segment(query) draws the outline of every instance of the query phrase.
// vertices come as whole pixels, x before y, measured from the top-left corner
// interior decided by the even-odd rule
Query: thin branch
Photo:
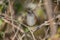
[[[13,24],[10,23],[12,22],[7,21],[9,20],[3,19],[1,20],[5,20],[3,21],[9,24],[14,26],[13,27],[17,29],[21,32],[24,33],[23,29],[22,29],[19,27]]]
[[[13,40],[15,40],[16,36],[17,38],[18,31],[18,29],[12,39]]]

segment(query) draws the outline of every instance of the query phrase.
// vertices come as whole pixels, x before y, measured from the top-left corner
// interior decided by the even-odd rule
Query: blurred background
[[[60,40],[60,0],[0,0],[0,40]]]

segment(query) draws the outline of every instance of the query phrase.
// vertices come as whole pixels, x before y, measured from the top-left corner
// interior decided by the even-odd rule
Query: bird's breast
[[[36,22],[35,17],[32,13],[32,15],[27,15],[27,23],[29,26],[33,26]]]

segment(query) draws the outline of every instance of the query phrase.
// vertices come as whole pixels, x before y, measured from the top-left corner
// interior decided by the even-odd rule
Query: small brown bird
[[[28,12],[26,17],[26,21],[28,26],[34,26],[36,24],[37,20],[35,15],[32,10],[28,9],[27,12]]]

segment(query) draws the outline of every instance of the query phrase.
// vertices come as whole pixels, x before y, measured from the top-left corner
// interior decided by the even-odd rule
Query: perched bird
[[[33,11],[29,9],[27,11],[26,22],[28,26],[32,26],[35,25],[37,20],[35,15]]]

